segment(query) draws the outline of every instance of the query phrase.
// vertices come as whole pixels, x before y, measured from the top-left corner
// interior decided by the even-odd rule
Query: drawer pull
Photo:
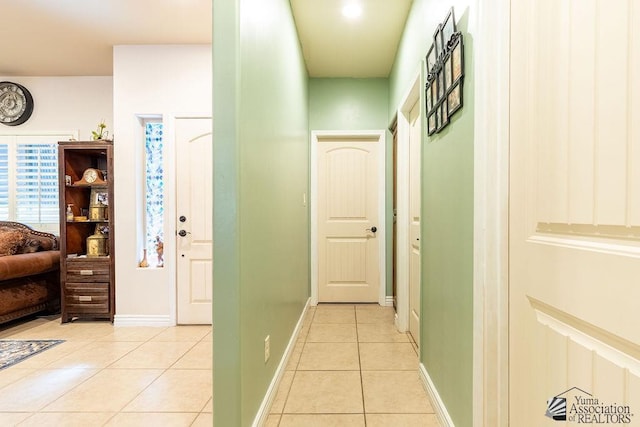
[[[89,276],[93,275],[93,270],[80,270],[80,275]]]
[[[79,301],[82,302],[90,302],[92,301],[92,297],[90,296],[78,296]]]

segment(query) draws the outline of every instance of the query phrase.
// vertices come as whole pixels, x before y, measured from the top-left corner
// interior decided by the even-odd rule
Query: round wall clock
[[[34,104],[32,95],[25,87],[16,83],[4,81],[0,83],[0,123],[10,126],[16,126],[22,124],[28,120],[32,113]]]

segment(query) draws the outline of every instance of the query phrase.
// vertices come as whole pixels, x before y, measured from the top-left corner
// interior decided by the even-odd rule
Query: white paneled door
[[[213,275],[212,244],[213,172],[212,127],[210,118],[183,118],[175,120],[176,150],[176,189],[177,269],[177,324],[212,324],[212,279]]]
[[[417,345],[420,345],[421,288],[420,247],[420,215],[421,163],[421,134],[420,105],[419,100],[412,108],[409,115],[410,132],[409,137],[409,196],[410,200],[409,207],[409,302],[409,331]]]
[[[322,137],[317,140],[318,207],[318,302],[379,302],[380,275],[379,236],[384,231],[379,220],[379,179],[378,155],[382,145],[380,135],[375,135],[349,138],[341,137]]]
[[[602,425],[619,424],[640,425],[640,183],[640,5],[635,1],[582,0],[578,1],[526,0],[511,2],[511,77],[510,158],[509,363],[510,426]]]

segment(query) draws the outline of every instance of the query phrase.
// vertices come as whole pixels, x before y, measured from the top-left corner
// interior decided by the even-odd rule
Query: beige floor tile
[[[211,326],[199,326],[176,326],[167,328],[152,338],[151,341],[200,341],[213,330]]]
[[[409,339],[406,333],[399,333],[394,324],[357,324],[358,336],[358,342],[409,342]]]
[[[200,413],[195,420],[191,426],[192,427],[209,427],[213,426],[213,414],[211,413]]]
[[[213,401],[211,397],[201,412],[212,413],[213,411]]]
[[[186,413],[119,413],[108,422],[106,426],[130,427],[151,426],[174,427],[186,427],[196,424],[192,424],[198,415],[198,413]],[[213,422],[207,426],[209,426],[213,426]]]
[[[202,339],[201,341],[205,341],[212,342],[213,340],[213,335],[212,331],[209,331]]]
[[[393,324],[395,317],[395,311],[393,307],[382,307],[378,305],[358,305],[356,308],[356,315],[357,323],[362,323]]]
[[[311,324],[304,324],[300,329],[296,341],[296,343],[302,343],[306,342],[310,330]]]
[[[286,414],[283,415],[279,425],[281,427],[361,427],[365,426],[364,414],[338,414],[300,415],[294,415]]]
[[[387,427],[391,426],[414,427],[441,427],[436,415],[432,414],[366,414],[367,427]]]
[[[315,307],[309,307],[306,312],[303,321],[303,325],[308,325],[312,323],[315,313]]]
[[[293,371],[285,371],[282,377],[275,397],[270,410],[270,413],[278,414],[282,413],[285,405],[286,400],[288,396],[290,388],[292,384],[295,372]]]
[[[45,368],[52,363],[79,350],[92,343],[89,341],[66,341],[66,342],[59,344],[20,362],[14,366],[22,368],[20,369],[34,368],[38,369],[41,368]]]
[[[107,367],[133,350],[141,345],[141,342],[96,341],[83,346],[82,348],[47,365],[47,369],[78,368],[96,369]]]
[[[318,324],[322,323],[329,324],[335,323],[348,324],[354,324],[356,320],[354,308],[342,308],[340,309],[332,309],[318,310],[315,315],[313,319],[313,324]]]
[[[360,343],[359,345],[362,370],[408,370],[417,371],[419,364],[418,358],[411,343]]]
[[[363,413],[362,394],[361,390],[360,373],[356,371],[297,371],[285,406],[284,413]]]
[[[31,374],[36,370],[32,369],[26,369],[18,368],[16,364],[14,366],[1,370],[0,371],[0,389],[9,385]]]
[[[2,389],[0,396],[0,411],[7,412],[16,412],[25,411],[36,412],[68,391],[97,373],[97,370],[81,369],[66,369],[62,370],[39,370],[32,373]]]
[[[76,427],[101,426],[105,424],[109,419],[113,417],[114,413],[93,412],[63,413],[40,412],[35,414],[18,425],[21,427]]]
[[[111,368],[136,368],[159,369],[164,369],[168,368],[191,349],[197,343],[193,342],[172,342],[150,341],[139,346],[135,349],[109,366]]]
[[[98,339],[101,341],[133,341],[144,342],[151,339],[165,330],[167,328],[159,327],[113,327],[113,332]]]
[[[297,370],[328,370],[332,371],[343,370],[359,370],[360,368],[357,343],[315,343],[309,342],[304,347]]]
[[[202,341],[198,343],[179,359],[175,364],[171,366],[171,369],[202,369],[213,370],[213,363],[212,353],[213,355],[212,343],[207,341]]]
[[[329,303],[321,303],[316,306],[316,313],[319,312],[326,310],[335,310],[350,309],[354,309],[356,305],[352,304],[343,304],[337,303],[333,304]]]
[[[286,367],[285,370],[289,371],[294,370],[296,370],[305,344],[302,342],[298,342],[295,346],[293,351],[292,352]]]
[[[280,422],[281,416],[282,415],[276,414],[270,414],[267,418],[265,423],[263,427],[278,427]]]
[[[105,369],[95,375],[44,408],[44,411],[55,412],[77,412],[81,411],[102,412],[118,412],[133,399],[144,390],[155,380],[162,375],[163,370],[125,369]]]
[[[15,426],[19,424],[19,423],[32,415],[32,413],[28,412],[0,412],[0,426]]]
[[[314,323],[311,327],[306,342],[357,342],[356,326],[353,324],[318,324]]]
[[[99,339],[113,333],[113,325],[108,321],[73,321],[75,322],[66,323],[50,329],[57,336],[61,339],[65,339],[73,341],[91,341]]]
[[[157,379],[137,397],[123,409],[123,412],[200,412],[212,396],[212,371],[198,370],[182,370],[172,369],[167,371]]]
[[[368,413],[434,413],[431,406],[426,393],[419,378],[418,372],[404,371],[363,371],[362,376],[365,410]]]

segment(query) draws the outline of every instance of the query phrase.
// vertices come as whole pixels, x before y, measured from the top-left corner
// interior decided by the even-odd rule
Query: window
[[[0,220],[7,220],[20,222],[42,231],[57,231],[59,222],[57,141],[62,138],[69,139],[68,135],[62,136],[6,136],[0,137]]]
[[[164,211],[164,184],[163,161],[163,124],[159,122],[146,121],[145,124],[145,185],[146,189],[145,206],[145,219],[146,223],[145,242],[145,246],[148,250],[148,261],[150,266],[162,266],[163,260],[158,258],[158,243],[164,242],[164,235],[163,231],[164,223],[163,219]]]

